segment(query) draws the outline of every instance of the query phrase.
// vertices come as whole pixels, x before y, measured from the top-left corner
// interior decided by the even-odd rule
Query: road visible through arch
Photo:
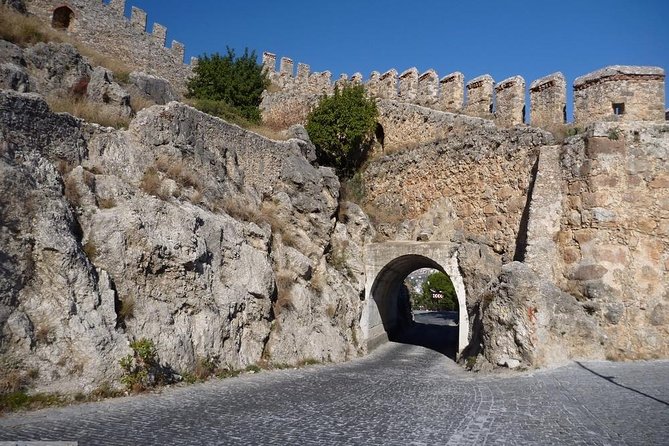
[[[395,342],[419,346],[427,348],[445,355],[455,361],[458,348],[458,324],[459,316],[457,311],[413,311],[413,323],[400,333],[393,339]]]

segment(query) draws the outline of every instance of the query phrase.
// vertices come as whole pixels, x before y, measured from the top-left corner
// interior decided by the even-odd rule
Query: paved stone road
[[[503,444],[669,445],[669,361],[622,363],[595,362],[573,363],[564,367],[530,373],[480,375],[464,372],[446,356],[434,350],[420,346],[416,336],[410,336],[405,344],[393,343],[383,346],[367,357],[344,364],[263,373],[168,390],[159,395],[144,395],[0,418],[0,440],[78,440],[80,445],[217,444],[378,444],[418,445]],[[426,315],[421,322],[436,322],[435,316]]]

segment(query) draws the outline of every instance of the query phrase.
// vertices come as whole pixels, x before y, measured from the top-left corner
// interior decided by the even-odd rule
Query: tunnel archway
[[[448,275],[453,283],[458,301],[458,336],[456,350],[458,354],[468,345],[469,327],[469,319],[467,311],[464,283],[458,267],[457,252],[452,245],[445,243],[395,242],[389,243],[372,244],[368,249],[366,264],[367,280],[366,290],[367,300],[366,309],[361,320],[361,326],[366,335],[368,349],[372,349],[386,341],[392,339],[406,327],[407,321],[406,315],[407,307],[402,295],[404,289],[403,282],[410,273],[421,268],[428,268],[440,271]]]
[[[74,11],[67,6],[60,6],[53,11],[51,25],[54,29],[68,30],[72,24],[74,17]]]

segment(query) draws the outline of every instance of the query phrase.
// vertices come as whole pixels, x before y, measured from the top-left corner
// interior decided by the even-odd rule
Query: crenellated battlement
[[[577,78],[574,82],[574,118],[576,122],[584,122],[594,120],[608,120],[613,116],[616,120],[625,121],[661,121],[665,119],[665,106],[664,102],[665,90],[665,73],[663,69],[655,67],[625,66],[618,65],[607,67]]]
[[[526,114],[526,81],[520,76],[513,76],[496,83],[490,75],[485,74],[465,82],[464,75],[458,71],[440,78],[433,68],[421,73],[413,66],[400,74],[393,68],[383,73],[374,70],[365,82],[360,72],[350,76],[342,74],[332,85],[321,84],[317,92],[313,87],[313,82],[304,82],[316,74],[294,74],[292,66],[284,66],[282,57],[281,69],[276,72],[276,55],[264,52],[263,62],[272,82],[281,89],[274,96],[290,92],[292,106],[296,104],[296,97],[303,95],[306,104],[301,113],[306,119],[306,113],[318,101],[314,94],[329,94],[336,88],[354,81],[363,85],[370,97],[395,100],[423,106],[442,111],[457,113],[493,120],[499,126],[507,127],[527,123],[533,126],[549,129],[567,123],[566,106],[566,81],[562,73],[555,73],[532,82],[529,87],[530,115]],[[665,113],[664,96],[665,73],[663,69],[655,67],[640,67],[612,66],[578,78],[574,81],[574,121],[579,124],[585,124],[599,120],[664,120]],[[280,106],[281,100],[274,100],[273,105]],[[600,99],[595,98],[594,91]]]
[[[26,5],[29,12],[58,28],[66,30],[98,51],[115,57],[150,74],[166,78],[179,90],[185,90],[185,81],[192,73],[193,60],[188,64],[184,64],[185,46],[174,39],[167,47],[168,28],[158,23],[153,23],[150,32],[148,26],[148,14],[140,8],[132,6],[129,17],[125,17],[126,0],[110,0],[106,3],[102,0],[26,0]],[[68,14],[59,14],[65,10]],[[61,18],[56,23],[56,16]],[[61,17],[68,17],[63,21]]]

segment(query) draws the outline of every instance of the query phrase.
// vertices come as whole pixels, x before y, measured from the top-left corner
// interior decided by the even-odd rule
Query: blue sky
[[[497,81],[520,73],[528,84],[533,80],[556,71],[562,71],[570,85],[576,77],[608,65],[651,65],[669,69],[669,0],[546,0],[504,2],[491,0],[468,1],[430,0],[409,1],[389,0],[380,1],[342,0],[323,2],[315,0],[222,0],[216,1],[128,0],[128,8],[131,4],[147,10],[150,23],[159,22],[168,27],[168,41],[175,39],[186,44],[187,58],[204,53],[224,52],[227,45],[241,51],[246,46],[260,54],[267,51],[309,64],[313,71],[331,71],[334,77],[359,71],[367,78],[372,70],[383,72],[394,67],[400,72],[415,65],[421,72],[433,67],[441,77],[453,71],[462,71],[466,80],[488,73]]]

